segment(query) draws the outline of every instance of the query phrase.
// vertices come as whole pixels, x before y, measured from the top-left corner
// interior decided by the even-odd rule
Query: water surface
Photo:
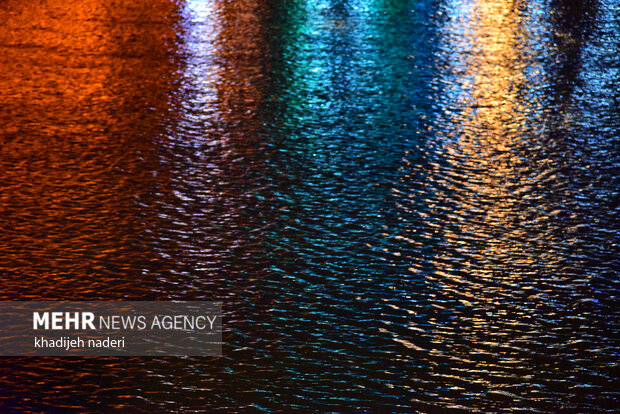
[[[47,0],[35,3],[7,0],[0,2],[0,299],[5,300],[222,300],[226,311],[223,358],[5,358],[0,365],[0,411],[209,410],[304,410],[593,412],[616,409],[618,397],[618,188],[620,7],[613,1],[376,0],[372,1],[151,1]]]

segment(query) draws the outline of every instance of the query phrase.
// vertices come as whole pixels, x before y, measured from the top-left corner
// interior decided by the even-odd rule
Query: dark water
[[[0,0],[0,299],[145,299],[223,300],[226,315],[224,358],[4,358],[0,363],[0,411],[168,411],[313,410],[583,412],[617,410],[619,395],[618,179],[620,124],[620,6],[617,1],[490,0],[332,1]]]

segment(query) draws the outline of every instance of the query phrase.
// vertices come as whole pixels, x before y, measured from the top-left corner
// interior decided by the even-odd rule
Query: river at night
[[[374,412],[599,412],[619,409],[619,292],[620,6],[616,0],[298,0],[284,1],[250,0],[0,0],[0,247],[0,300],[221,300],[224,307],[223,357],[11,357],[0,361],[0,412],[158,412],[351,411]]]

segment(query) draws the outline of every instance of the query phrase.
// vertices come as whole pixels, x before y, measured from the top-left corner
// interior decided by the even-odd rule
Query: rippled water
[[[614,0],[548,1],[450,0],[301,1],[44,0],[37,2],[1,0],[0,9],[0,299],[222,299],[225,309],[224,358],[4,358],[0,364],[0,411],[186,410],[213,411],[263,410],[490,411],[590,412],[616,409],[619,395],[618,221],[620,5]]]

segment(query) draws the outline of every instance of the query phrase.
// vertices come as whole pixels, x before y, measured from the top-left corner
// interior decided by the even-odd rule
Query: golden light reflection
[[[472,351],[500,356],[496,366],[521,363],[511,346],[514,333],[529,329],[527,316],[537,304],[527,298],[528,283],[535,283],[540,268],[553,267],[555,260],[551,251],[543,249],[555,236],[546,228],[544,191],[536,163],[531,160],[529,151],[536,146],[537,131],[544,121],[544,104],[538,87],[544,82],[541,64],[532,58],[531,49],[540,41],[540,22],[529,21],[539,14],[524,10],[525,4],[520,2],[480,0],[472,3],[454,2],[441,47],[448,63],[443,82],[444,116],[437,121],[444,129],[438,135],[436,144],[437,160],[432,164],[429,179],[437,192],[428,204],[433,223],[429,224],[438,230],[443,243],[432,260],[433,270],[427,281],[437,288],[433,300],[452,308],[457,316],[450,324],[433,321],[436,336],[457,335],[470,340],[471,349],[449,344],[451,355],[466,358]],[[477,375],[484,382],[492,368],[481,363]]]
[[[529,90],[540,80],[541,72],[536,62],[528,58],[528,49],[537,40],[520,2],[481,0],[473,3],[455,5],[451,21],[448,25],[445,44],[450,63],[445,82],[448,108],[463,108],[457,111],[446,111],[446,117],[442,119],[451,131],[441,138],[440,149],[447,165],[437,165],[437,178],[446,182],[445,197],[454,199],[450,214],[459,223],[455,226],[445,226],[442,230],[443,237],[453,247],[455,256],[467,258],[461,265],[472,278],[492,279],[498,283],[496,288],[500,290],[503,283],[510,283],[514,275],[496,273],[497,263],[506,260],[510,266],[519,267],[526,271],[542,257],[526,253],[531,242],[527,237],[526,216],[534,212],[523,209],[523,200],[537,195],[532,191],[529,173],[533,173],[522,150],[522,143],[532,136],[533,123],[541,111],[541,103],[537,96]],[[484,247],[473,251],[474,247],[467,239],[475,240]],[[464,172],[463,176],[450,175],[447,170]],[[488,300],[493,300],[493,288],[489,288]],[[446,277],[451,278],[454,272],[445,271]],[[461,282],[453,279],[450,284]]]
[[[16,268],[19,283],[5,283],[5,294],[26,298],[18,292],[25,291],[33,298],[58,296],[81,298],[107,293],[112,297],[125,294],[130,286],[140,290],[129,278],[114,284],[95,278],[97,274],[123,274],[125,263],[140,259],[144,252],[140,247],[145,221],[138,218],[134,194],[157,186],[149,168],[158,162],[152,142],[163,130],[161,114],[170,112],[169,100],[178,78],[178,64],[172,57],[178,40],[174,25],[179,19],[178,4],[166,0],[109,2],[97,0],[26,2],[9,0],[0,4],[0,74],[0,88],[8,105],[0,106],[0,141],[2,148],[0,168],[3,172],[3,187],[0,197],[0,213],[4,225],[2,242],[5,249],[6,269]]]

